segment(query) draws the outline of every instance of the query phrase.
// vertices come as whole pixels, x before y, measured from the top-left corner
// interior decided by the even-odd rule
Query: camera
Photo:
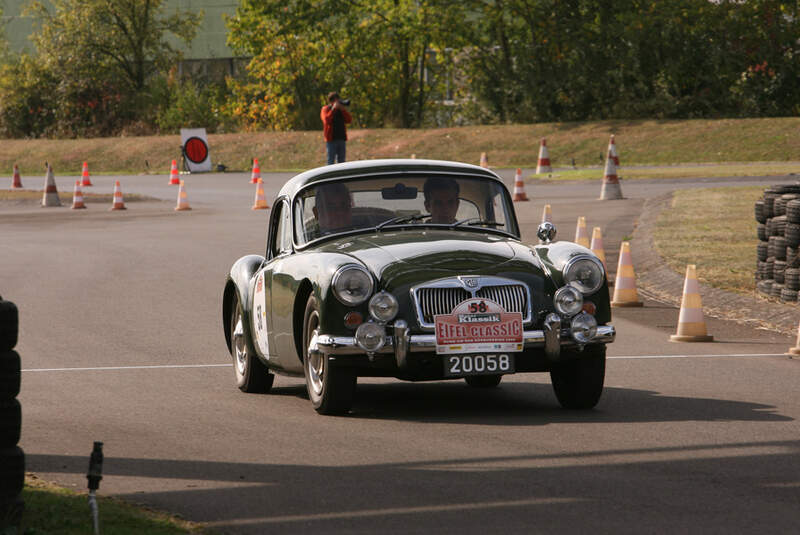
[[[339,101],[342,105],[346,106],[350,106],[351,100],[349,99],[339,99]]]

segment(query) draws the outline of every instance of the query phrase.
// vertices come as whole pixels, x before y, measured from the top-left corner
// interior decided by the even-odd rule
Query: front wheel
[[[249,393],[267,393],[271,388],[274,381],[274,375],[270,373],[268,369],[249,349],[246,339],[243,311],[237,294],[234,290],[233,297],[231,322],[230,326],[231,352],[233,359],[233,365],[237,386],[241,391]]]
[[[605,345],[590,345],[585,347],[584,351],[573,360],[555,364],[550,372],[552,384],[557,398],[562,407],[568,409],[591,409],[597,404],[602,393],[604,383],[606,350]]]
[[[319,307],[316,299],[312,294],[309,298],[305,311],[303,327],[304,368],[307,390],[314,409],[320,414],[328,415],[346,413],[352,405],[357,380],[356,376],[352,371],[332,366],[330,357],[317,351],[315,337],[319,334],[320,318]]]

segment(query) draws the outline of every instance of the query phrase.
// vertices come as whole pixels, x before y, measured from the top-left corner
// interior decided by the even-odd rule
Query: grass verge
[[[679,190],[674,193],[670,208],[663,211],[658,218],[653,236],[656,249],[669,266],[681,275],[685,274],[686,264],[696,264],[698,277],[701,282],[722,289],[750,295],[754,289],[754,275],[756,263],[757,225],[754,216],[754,203],[763,193],[765,186],[735,187]]]
[[[800,163],[756,162],[758,163],[739,163],[696,165],[687,165],[656,167],[619,167],[618,176],[622,179],[672,179],[726,177],[751,176],[771,176],[793,174],[800,175]],[[596,167],[571,170],[559,170],[549,175],[530,175],[530,178],[548,180],[602,180],[604,168]]]
[[[66,535],[84,535],[93,532],[92,524],[86,493],[80,493],[51,484],[28,474],[26,478],[23,494],[25,505],[23,524],[25,535],[55,534]],[[160,512],[135,506],[114,498],[100,497],[98,503],[100,527],[101,533],[120,535],[141,535],[209,534],[200,525]]]
[[[531,167],[536,166],[540,139],[546,136],[551,163],[556,167],[586,167],[602,165],[611,133],[615,134],[622,166],[717,162],[800,162],[800,117],[780,118],[663,121],[647,120],[476,126],[432,129],[353,129],[349,131],[348,159],[405,158],[413,154],[420,158],[442,159],[478,163],[481,152],[486,152],[491,166],[500,168]],[[168,174],[171,160],[180,157],[180,135],[57,140],[4,140],[0,147],[0,173],[10,174],[14,163],[20,164],[21,174],[40,174],[46,160],[61,174],[79,174],[83,161],[88,161],[93,173],[114,174]],[[208,135],[212,164],[224,163],[231,170],[249,171],[252,159],[258,157],[262,171],[309,169],[325,163],[324,146],[321,130],[308,132],[258,132]]]

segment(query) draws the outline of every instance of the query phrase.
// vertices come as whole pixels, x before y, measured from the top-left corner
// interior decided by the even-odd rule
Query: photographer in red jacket
[[[346,160],[346,143],[347,137],[345,124],[351,124],[352,118],[346,107],[350,104],[350,100],[342,100],[336,92],[331,92],[328,96],[328,100],[329,104],[322,107],[320,115],[323,123],[323,131],[327,149],[327,162],[329,165],[336,162],[341,163]]]

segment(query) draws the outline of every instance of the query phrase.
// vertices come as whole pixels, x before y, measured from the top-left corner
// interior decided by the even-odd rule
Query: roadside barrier
[[[52,169],[52,168],[48,163],[46,174],[42,202],[41,207],[58,207],[62,206],[58,194]]]
[[[11,189],[22,189],[23,187],[21,182],[21,178],[18,165],[14,163],[13,170]]]
[[[21,362],[19,354],[14,350],[18,336],[18,311],[13,302],[3,300],[0,296],[0,533],[21,533],[20,528],[24,506],[21,494],[23,488],[25,471],[24,452],[18,445],[21,433],[21,406],[17,399],[21,384]],[[18,530],[12,531],[7,529],[15,526]]]
[[[261,174],[258,159],[254,157],[253,161],[253,165],[251,173],[251,179],[250,183],[255,184],[261,179]]]
[[[583,216],[578,217],[574,242],[589,249],[590,243],[586,222],[586,218]]]
[[[186,211],[191,210],[191,207],[189,206],[187,193],[185,189],[185,181],[181,180],[179,185],[179,189],[177,203],[174,211]]]
[[[523,182],[522,176],[521,169],[517,168],[515,176],[515,181],[513,195],[513,201],[518,202],[529,201],[525,191],[524,180]]]
[[[800,294],[800,259],[797,254],[800,247],[800,183],[787,185],[776,185],[765,189],[762,198],[755,202],[754,213],[757,224],[756,268],[755,275],[757,295],[787,303],[796,303]]]
[[[488,159],[488,158],[485,152],[482,152],[480,157],[480,161],[479,166],[485,168],[489,168]]]
[[[615,283],[613,298],[611,302],[611,307],[640,307],[644,305],[639,299],[635,279],[635,275],[630,248],[630,243],[624,240],[621,245]]]
[[[256,191],[254,204],[251,209],[256,210],[268,209],[269,207],[266,201],[263,188],[263,181],[259,178],[257,182],[257,187]]]
[[[800,324],[798,327],[798,335],[796,344],[794,347],[790,348],[786,354],[793,358],[800,358]]]
[[[713,336],[708,335],[702,309],[702,303],[699,291],[699,285],[696,274],[696,265],[688,264],[686,271],[685,280],[676,334],[670,336],[670,341],[677,342],[709,342],[713,341]]]
[[[619,167],[619,159],[617,150],[615,142],[615,135],[612,134],[609,141],[608,152],[610,156],[613,160],[616,167]]]
[[[91,183],[89,171],[88,162],[84,161],[82,167],[82,181],[80,185],[84,187],[89,187],[93,186],[92,181]]]
[[[126,208],[123,199],[120,183],[120,181],[116,180],[114,185],[112,208],[111,206],[110,211],[119,210],[126,210]]]
[[[74,188],[73,196],[72,209],[86,209],[83,198],[81,187],[81,180],[76,180]]]
[[[541,222],[552,222],[552,213],[551,206],[550,204],[546,204],[543,209],[542,218]]]
[[[170,178],[168,184],[169,185],[180,185],[179,173],[177,163],[177,161],[173,159],[171,162]]]
[[[549,157],[548,149],[546,143],[546,138],[542,138],[540,142],[540,149],[537,163],[537,167],[536,174],[552,173],[552,169]]]
[[[609,150],[606,160],[602,186],[600,200],[614,200],[623,198],[621,187],[617,174],[617,169],[610,151]]]

